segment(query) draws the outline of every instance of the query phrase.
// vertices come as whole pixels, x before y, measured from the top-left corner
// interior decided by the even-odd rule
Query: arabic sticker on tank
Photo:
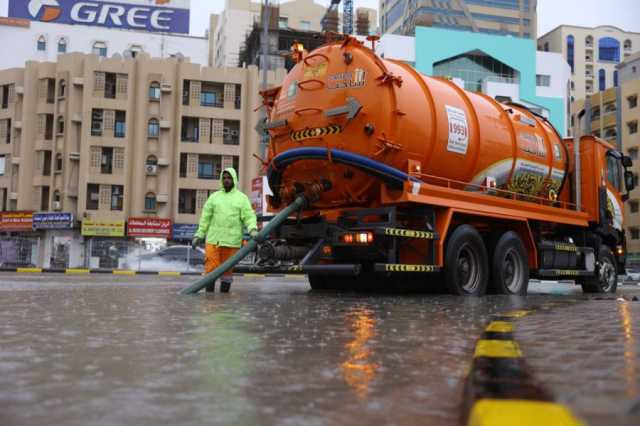
[[[519,138],[519,144],[521,149],[526,152],[540,157],[546,157],[547,153],[544,141],[540,135],[522,132],[518,134]]]
[[[328,89],[333,90],[337,89],[358,88],[363,87],[366,83],[366,78],[367,74],[365,70],[361,68],[358,68],[353,71],[346,72],[329,75],[328,80]]]
[[[510,191],[522,194],[533,195],[541,193],[544,185],[546,176],[548,175],[549,169],[547,166],[529,161],[519,159],[516,163],[513,177],[507,188]]]
[[[453,152],[460,154],[466,154],[468,147],[468,126],[465,112],[461,109],[449,105],[445,105],[448,119],[448,134],[449,132],[447,150]]]

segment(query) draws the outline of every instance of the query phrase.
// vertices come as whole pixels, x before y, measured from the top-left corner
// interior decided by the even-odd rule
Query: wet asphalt
[[[579,289],[571,285],[531,285],[529,298],[494,296],[465,298],[443,295],[363,295],[310,292],[305,279],[237,277],[230,294],[177,295],[178,291],[193,282],[195,277],[177,277],[88,275],[81,276],[0,274],[0,425],[264,425],[410,424],[451,425],[459,422],[462,390],[477,338],[493,314],[558,300],[583,298]]]

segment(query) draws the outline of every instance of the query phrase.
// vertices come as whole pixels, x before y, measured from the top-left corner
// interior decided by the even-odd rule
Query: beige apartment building
[[[557,28],[538,38],[538,50],[560,53],[565,57],[572,70],[571,95],[572,100],[579,100],[595,93],[618,85],[620,80],[616,66],[635,52],[640,51],[640,33],[628,32],[613,26],[600,26],[593,28],[564,25]]]
[[[239,170],[240,186],[246,192],[261,166],[251,155],[258,152],[258,136],[254,129],[259,115],[253,111],[260,104],[258,68],[235,69],[202,67],[182,59],[152,59],[144,53],[133,59],[102,58],[92,55],[73,53],[59,56],[57,62],[27,62],[24,68],[0,70],[0,211],[56,211],[72,213],[77,220],[125,221],[130,217],[154,217],[170,219],[174,223],[195,223],[208,194],[219,187],[219,171],[232,165]],[[270,74],[270,81],[281,81],[285,71]]]
[[[616,67],[620,79],[618,87],[613,87],[576,101],[572,106],[574,127],[574,131],[582,134],[589,132],[608,141],[613,145],[618,147],[623,153],[630,156],[634,163],[632,168],[637,180],[640,173],[640,157],[638,153],[640,146],[640,134],[638,129],[640,122],[640,51],[630,56]],[[634,267],[640,267],[640,188],[636,188],[631,192],[629,201],[625,202],[625,226],[627,238],[628,265]],[[586,122],[577,123],[577,114],[584,109]]]
[[[415,35],[415,26],[428,26],[472,31],[491,34],[508,35],[527,38],[535,38],[537,34],[537,0],[505,0],[501,1],[485,0],[459,0],[455,1],[419,0],[410,1],[402,0],[379,0],[380,30],[382,34]]]

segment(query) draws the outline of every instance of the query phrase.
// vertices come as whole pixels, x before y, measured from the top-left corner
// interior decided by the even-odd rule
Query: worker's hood
[[[220,182],[222,183],[224,173],[227,172],[231,175],[233,182],[233,189],[231,190],[237,189],[237,185],[238,181],[237,174],[234,168],[230,167],[223,170],[220,175]],[[224,190],[224,188],[221,189]]]

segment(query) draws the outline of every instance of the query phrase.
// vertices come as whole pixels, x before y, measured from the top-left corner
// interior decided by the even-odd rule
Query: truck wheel
[[[615,293],[617,288],[617,274],[615,265],[616,261],[614,256],[610,249],[606,246],[601,246],[599,251],[597,272],[595,276],[591,277],[584,277],[577,281],[581,284],[584,293]]]
[[[529,276],[528,257],[523,243],[518,234],[512,231],[508,231],[501,236],[497,242],[493,251],[491,275],[491,287],[494,292],[498,294],[521,295],[527,295]]]
[[[450,292],[457,295],[467,295],[480,296],[485,294],[488,283],[488,257],[486,248],[480,234],[471,225],[462,225],[454,230],[447,243],[445,254],[445,263],[444,274],[447,287]]]

